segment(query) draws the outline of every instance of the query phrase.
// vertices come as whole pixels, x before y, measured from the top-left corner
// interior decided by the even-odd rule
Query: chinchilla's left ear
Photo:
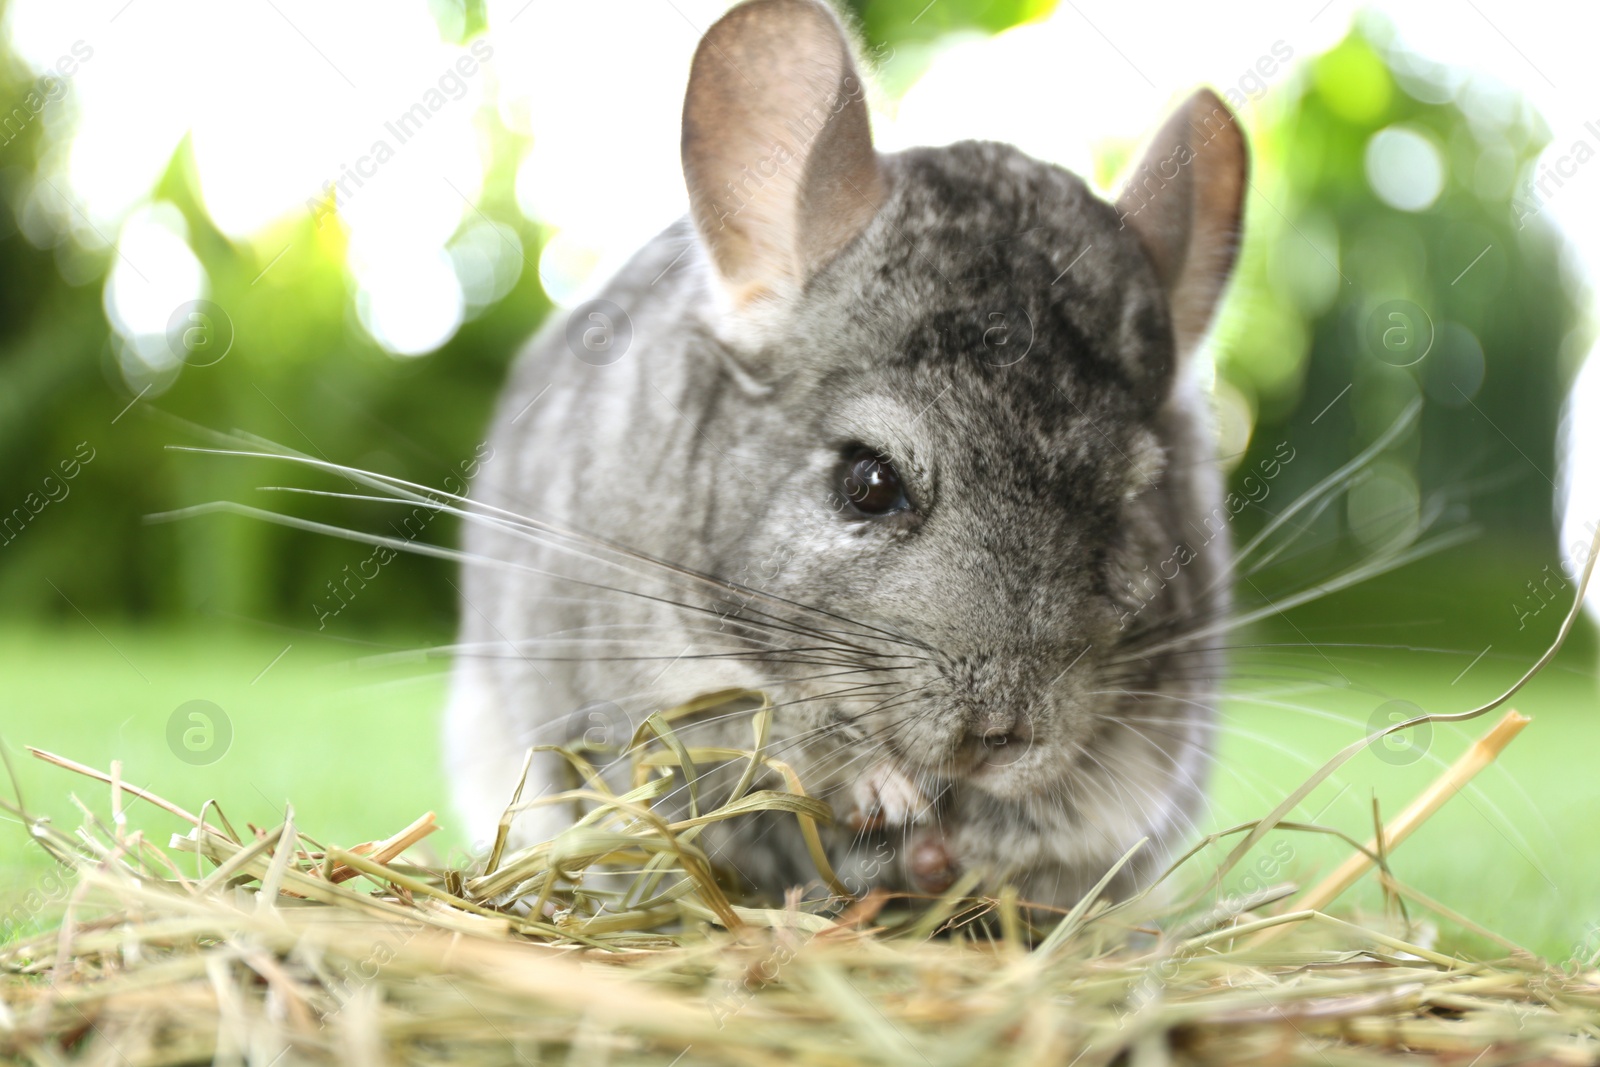
[[[1164,124],[1129,177],[1116,203],[1123,224],[1136,232],[1168,296],[1178,357],[1180,361],[1192,352],[1205,333],[1233,267],[1241,234],[1243,194],[1248,182],[1248,152],[1236,117],[1212,91],[1203,89],[1191,96]]]

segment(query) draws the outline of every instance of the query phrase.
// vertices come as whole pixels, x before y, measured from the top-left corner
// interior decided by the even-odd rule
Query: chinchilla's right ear
[[[833,12],[818,0],[750,0],[733,8],[705,33],[693,60],[683,114],[682,158],[693,218],[730,306],[736,312],[780,309],[869,223],[884,199],[887,184],[871,140],[864,86],[852,60],[849,39]]]

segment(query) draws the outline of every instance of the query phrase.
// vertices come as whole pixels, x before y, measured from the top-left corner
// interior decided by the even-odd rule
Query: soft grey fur
[[[464,547],[483,562],[464,572],[462,642],[445,736],[460,808],[480,841],[488,839],[513,789],[526,745],[568,740],[600,724],[613,743],[647,714],[704,691],[739,685],[768,691],[778,706],[772,745],[842,817],[826,839],[847,880],[867,856],[894,854],[873,881],[908,886],[907,842],[935,833],[957,867],[1013,879],[1028,900],[1070,904],[1141,836],[1155,839],[1117,883],[1126,892],[1192,827],[1209,759],[1219,656],[1193,634],[1225,613],[1229,552],[1204,405],[1176,354],[1167,297],[1134,232],[1076,176],[1001,144],[971,142],[883,157],[888,198],[867,227],[752,344],[730,338],[715,271],[688,219],[675,224],[640,251],[600,295],[627,311],[633,341],[617,363],[591,367],[568,350],[566,315],[555,315],[516,365],[489,435],[494,451],[472,491],[475,500],[589,534],[599,542],[473,523]],[[769,895],[814,878],[789,819],[707,840],[727,864]],[[880,521],[853,516],[836,495],[840,449],[854,441],[883,451],[904,475],[916,511]],[[929,801],[917,812],[883,804],[890,826],[857,832],[841,820],[880,781],[889,766]],[[694,744],[749,745],[749,718],[732,715],[692,729]],[[515,840],[538,841],[569,822],[570,809],[545,807],[521,817]],[[527,796],[563,787],[561,764],[538,758]],[[1174,546],[1199,546],[1172,578]]]

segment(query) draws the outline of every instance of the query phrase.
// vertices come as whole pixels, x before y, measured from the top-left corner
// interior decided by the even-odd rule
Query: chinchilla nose
[[[1031,716],[1014,708],[991,708],[980,712],[973,720],[968,729],[969,744],[981,751],[991,753],[1002,751],[1011,746],[1015,752],[1025,748],[1032,738]]]
[[[1014,753],[1024,752],[1033,740],[1036,725],[1026,696],[1037,688],[1023,665],[1022,657],[974,653],[952,659],[947,668],[947,675],[962,712],[957,740],[965,750],[986,759],[1007,748]]]
[[[987,741],[1010,734],[1019,719],[1013,708],[992,708],[985,710],[976,716],[971,725],[969,732],[981,740]]]

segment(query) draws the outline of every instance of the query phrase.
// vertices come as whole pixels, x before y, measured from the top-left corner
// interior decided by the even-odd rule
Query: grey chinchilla
[[[480,841],[492,837],[531,746],[596,733],[618,743],[649,714],[705,692],[740,686],[769,693],[775,707],[769,750],[836,810],[825,840],[846,886],[936,889],[967,870],[1047,905],[1073,901],[1140,838],[1152,839],[1112,884],[1122,894],[1146,881],[1168,845],[1189,831],[1203,793],[1222,663],[1205,632],[1228,611],[1230,552],[1205,398],[1188,368],[1235,261],[1248,156],[1236,119],[1210,91],[1196,92],[1159,131],[1115,204],[1097,198],[1079,177],[996,142],[876,153],[850,38],[832,11],[814,0],[751,0],[709,29],[692,63],[681,146],[691,213],[642,248],[589,306],[555,317],[516,364],[499,406],[472,499],[497,517],[467,526],[462,629],[444,738],[458,806]],[[772,815],[702,839],[724,865],[769,895],[816,877],[791,818]],[[683,729],[693,745],[749,747],[751,716],[723,712]],[[571,823],[571,809],[547,805],[518,815],[512,844],[540,841]],[[566,766],[547,753],[534,758],[524,800],[566,787]]]

